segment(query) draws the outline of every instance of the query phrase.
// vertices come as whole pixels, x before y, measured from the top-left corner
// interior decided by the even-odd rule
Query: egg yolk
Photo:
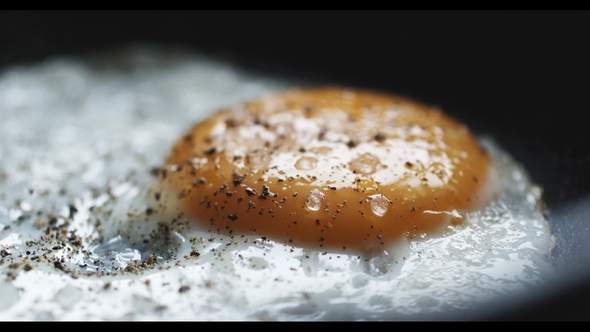
[[[179,204],[184,214],[208,230],[229,235],[254,234],[295,246],[324,250],[365,253],[394,244],[405,236],[432,235],[446,226],[461,222],[461,213],[480,207],[489,199],[486,189],[490,172],[490,158],[466,127],[443,115],[440,110],[400,97],[348,89],[325,88],[292,91],[271,95],[218,112],[190,129],[176,144],[160,174],[159,191],[166,204]]]

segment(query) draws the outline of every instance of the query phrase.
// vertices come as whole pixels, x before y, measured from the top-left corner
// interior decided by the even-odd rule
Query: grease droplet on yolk
[[[265,236],[280,242],[309,248],[362,253],[393,244],[404,237],[435,233],[451,223],[461,219],[452,216],[481,207],[490,197],[490,158],[466,127],[445,116],[440,110],[400,97],[347,89],[326,88],[322,89],[294,90],[268,96],[218,112],[190,129],[174,146],[160,179],[159,189],[167,204],[177,204],[186,215],[210,231],[233,235],[250,234]]]

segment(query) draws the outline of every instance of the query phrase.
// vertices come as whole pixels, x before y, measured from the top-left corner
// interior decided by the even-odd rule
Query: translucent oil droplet
[[[308,209],[312,211],[318,211],[321,207],[323,200],[325,196],[322,192],[317,189],[313,189],[307,197],[305,203]]]
[[[385,196],[379,194],[377,195],[373,195],[369,196],[370,204],[372,212],[376,215],[380,217],[384,215],[387,212],[390,202]]]
[[[303,156],[296,161],[295,166],[298,170],[310,170],[316,168],[318,160],[316,158],[309,156]]]
[[[320,146],[318,147],[313,147],[310,149],[308,150],[311,152],[320,154],[325,155],[329,154],[333,149],[331,147],[325,146]]]
[[[358,174],[371,174],[375,173],[378,169],[380,161],[379,158],[369,153],[364,153],[350,162],[350,167],[352,171]]]
[[[253,170],[258,170],[268,165],[270,159],[269,155],[267,151],[262,149],[260,150],[255,150],[247,154],[246,158],[248,166]]]
[[[388,251],[384,251],[370,259],[368,263],[368,273],[373,276],[381,276],[386,274],[392,267],[395,263],[394,261],[394,257],[387,252]]]

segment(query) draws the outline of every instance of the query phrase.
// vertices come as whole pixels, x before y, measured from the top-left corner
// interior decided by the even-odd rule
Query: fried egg
[[[465,313],[520,296],[555,279],[551,260],[552,236],[542,206],[542,190],[529,179],[527,172],[490,138],[471,131],[436,108],[401,97],[355,89],[311,88],[309,82],[282,79],[244,71],[233,65],[178,49],[138,47],[79,58],[57,58],[29,66],[6,68],[0,75],[0,255],[0,320],[61,320],[351,320],[466,319]]]

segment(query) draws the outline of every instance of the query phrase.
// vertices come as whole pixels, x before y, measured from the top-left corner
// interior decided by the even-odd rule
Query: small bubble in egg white
[[[299,170],[310,170],[316,168],[318,162],[317,158],[309,156],[303,156],[297,160],[295,164],[295,168]]]
[[[379,158],[369,153],[364,153],[350,162],[350,166],[354,173],[363,174],[367,175],[375,173],[378,169],[380,160]]]

